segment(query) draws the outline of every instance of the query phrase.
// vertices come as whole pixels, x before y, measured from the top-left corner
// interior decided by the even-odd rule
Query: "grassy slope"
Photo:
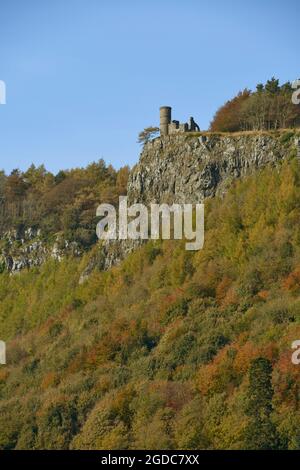
[[[78,286],[79,275],[87,260],[66,260],[61,263],[50,262],[43,267],[14,277],[0,275],[0,338],[8,342],[8,366],[0,366],[0,448],[244,448],[248,417],[245,411],[249,366],[254,358],[262,356],[271,360],[273,365],[274,409],[272,417],[284,446],[295,449],[300,447],[299,368],[291,364],[290,342],[300,337],[300,172],[295,158],[277,170],[270,168],[236,184],[223,200],[215,199],[206,204],[206,230],[204,250],[194,253],[185,252],[183,242],[150,243],[131,255],[119,266],[106,273],[95,272],[85,284]]]

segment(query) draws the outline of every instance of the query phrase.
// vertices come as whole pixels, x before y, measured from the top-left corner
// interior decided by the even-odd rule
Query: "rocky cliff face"
[[[279,134],[260,134],[220,135],[204,133],[197,135],[179,134],[156,139],[146,144],[141,154],[139,162],[133,169],[130,175],[128,185],[128,203],[191,203],[202,202],[206,198],[224,194],[235,178],[242,177],[268,165],[277,165],[286,158],[299,155],[299,138],[292,131]],[[17,273],[25,268],[40,265],[50,257],[60,261],[65,255],[80,256],[81,252],[75,244],[54,236],[52,243],[45,242],[41,233],[32,227],[24,231],[12,230],[4,234],[0,240],[0,271],[7,270],[12,273]],[[121,260],[138,246],[142,241],[120,241],[111,242],[99,243],[99,248],[82,274],[80,282],[84,281],[93,269],[108,269]]]
[[[45,241],[40,230],[30,226],[28,229],[11,230],[3,234],[0,241],[0,272],[6,270],[13,274],[19,273],[25,268],[29,268],[43,264],[47,259],[51,258],[60,261],[65,255],[80,256],[81,252],[78,247],[74,242],[71,243],[66,240],[62,240],[59,236],[55,236],[52,243],[46,242]]]
[[[141,203],[148,205],[152,203],[192,203],[203,202],[206,198],[224,194],[234,179],[248,175],[268,165],[278,165],[286,158],[297,155],[298,141],[293,132],[287,132],[280,134],[259,134],[247,133],[236,135],[220,135],[204,133],[197,135],[186,134],[182,135],[173,135],[153,140],[145,145],[141,154],[139,162],[130,173],[128,184],[128,204]],[[99,269],[107,269],[118,262],[141,244],[141,241],[125,240],[127,241],[115,241],[102,244],[101,249],[102,254],[101,261],[96,263]],[[95,260],[92,260],[81,280],[84,280],[86,276],[95,266]]]
[[[128,198],[130,202],[142,202],[146,204],[153,202],[180,203],[188,202],[192,203],[201,202],[206,198],[218,194],[222,195],[230,185],[233,179],[244,176],[269,164],[275,165],[288,156],[292,152],[296,153],[295,142],[292,133],[279,135],[259,134],[227,135],[203,134],[198,136],[182,135],[177,135],[160,138],[146,144],[141,154],[139,163],[135,166],[130,175],[128,186]]]

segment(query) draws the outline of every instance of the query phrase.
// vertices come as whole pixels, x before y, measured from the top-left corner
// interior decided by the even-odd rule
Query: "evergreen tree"
[[[279,84],[279,80],[274,77],[272,77],[271,80],[268,80],[265,86],[265,90],[269,93],[271,94],[275,94],[279,92],[280,89]]]
[[[246,407],[246,413],[250,419],[245,432],[246,444],[246,448],[251,449],[278,449],[279,445],[279,438],[271,417],[273,409],[272,403],[273,393],[273,389],[271,380],[272,372],[272,365],[268,359],[261,357],[252,361],[250,367],[249,378],[248,401]]]

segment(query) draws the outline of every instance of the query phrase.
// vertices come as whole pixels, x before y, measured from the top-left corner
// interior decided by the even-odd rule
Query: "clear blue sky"
[[[7,86],[7,105],[0,105],[0,167],[8,172],[17,167],[25,170],[32,162],[37,165],[44,163],[49,170],[56,172],[60,169],[81,166],[101,158],[117,167],[127,164],[132,165],[138,160],[140,148],[136,142],[138,132],[148,125],[158,125],[158,109],[160,105],[172,105],[174,119],[185,121],[192,114],[202,129],[207,128],[216,109],[239,90],[246,87],[251,88],[274,75],[282,81],[293,80],[299,77],[299,21],[300,3],[295,0],[209,1],[185,0],[0,0],[0,79],[5,81]]]

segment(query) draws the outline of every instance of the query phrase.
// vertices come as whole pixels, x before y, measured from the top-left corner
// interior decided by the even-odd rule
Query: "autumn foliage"
[[[288,82],[280,86],[278,81],[274,77],[265,84],[258,84],[255,92],[246,89],[240,92],[232,99],[228,101],[218,109],[210,125],[210,130],[216,132],[257,131],[265,131],[286,128],[300,127],[300,112],[299,107],[292,103],[292,97],[293,91],[292,84]]]
[[[85,254],[82,259],[69,257],[60,263],[50,260],[43,266],[16,276],[0,273],[0,337],[7,342],[8,365],[0,368],[0,449],[234,449],[257,448],[299,449],[300,410],[299,405],[300,367],[292,363],[291,342],[300,338],[299,268],[300,264],[300,172],[298,160],[289,155],[279,168],[268,168],[235,183],[223,198],[216,198],[206,202],[205,249],[188,254],[177,241],[158,241],[146,243],[107,273],[95,269],[84,283],[78,283],[82,271],[98,248]],[[59,192],[54,186],[52,196],[59,202]]]

